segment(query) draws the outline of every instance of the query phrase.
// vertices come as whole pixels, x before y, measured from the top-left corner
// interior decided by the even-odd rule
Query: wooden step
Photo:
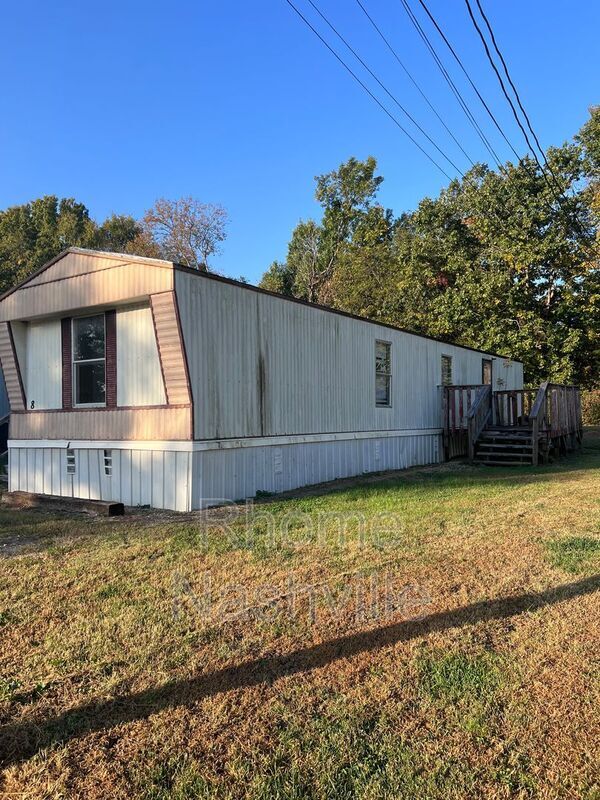
[[[487,433],[494,435],[503,436],[532,436],[532,430],[527,428],[523,429],[518,428],[510,429],[500,429],[484,428],[482,432]]]
[[[531,464],[533,456],[531,449],[520,448],[515,450],[501,449],[487,449],[479,447],[476,451],[474,461],[480,463],[511,464],[517,463],[522,464]]]
[[[504,436],[491,436],[483,434],[479,437],[478,441],[485,442],[503,444],[509,444],[513,443],[518,444],[527,444],[532,443],[533,440],[531,436],[525,437],[514,436],[510,437]]]
[[[501,438],[531,438],[533,432],[528,429],[522,430],[499,430],[484,428],[481,435],[486,435]]]
[[[513,452],[483,451],[476,453],[475,457],[484,460],[488,459],[503,460],[515,460],[524,459],[530,461],[532,460],[532,452]]]
[[[532,428],[529,426],[503,426],[487,425],[485,429],[489,431],[494,431],[504,433],[527,432],[531,432]]]
[[[527,461],[505,461],[479,460],[481,461],[476,460],[476,462],[482,465],[499,466],[526,466],[531,465],[531,458]]]
[[[476,457],[474,460],[475,463],[513,463],[532,464],[532,457],[522,458],[516,457],[500,458],[491,454],[487,457]]]
[[[533,443],[501,443],[489,442],[479,439],[476,446],[488,449],[510,449],[533,450]]]

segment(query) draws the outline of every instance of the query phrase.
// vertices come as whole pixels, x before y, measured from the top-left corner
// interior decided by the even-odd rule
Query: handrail
[[[471,462],[474,461],[475,451],[475,444],[480,435],[487,423],[491,414],[491,400],[492,394],[491,385],[484,385],[479,388],[476,395],[475,400],[468,412],[468,436],[469,458]]]
[[[534,419],[538,417],[543,406],[549,384],[549,381],[544,381],[540,386],[538,390],[534,404],[532,407],[530,415],[530,419]]]

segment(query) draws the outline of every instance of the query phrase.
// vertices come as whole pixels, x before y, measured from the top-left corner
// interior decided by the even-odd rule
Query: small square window
[[[107,477],[112,475],[112,450],[106,450],[106,448],[103,452],[104,456],[104,473]]]
[[[75,451],[72,449],[67,449],[66,454],[66,470],[67,474],[75,474],[76,470],[75,455]]]
[[[375,346],[375,393],[376,405],[382,407],[389,407],[391,404],[391,344],[386,342],[376,341]]]

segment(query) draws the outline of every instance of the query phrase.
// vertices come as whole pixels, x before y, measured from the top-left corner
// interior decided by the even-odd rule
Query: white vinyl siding
[[[113,446],[110,459],[110,475],[106,470],[106,450],[77,444],[74,448],[54,447],[49,443],[43,447],[9,447],[9,491],[22,491],[95,500],[119,501],[129,506],[148,505],[180,511],[189,511],[191,499],[191,471],[192,453],[157,449],[140,450]]]
[[[440,358],[445,352],[453,355],[454,381],[460,384],[480,384],[483,354],[344,316],[189,273],[176,272],[176,288],[194,401],[194,432],[197,439],[216,439],[238,437],[319,434],[346,432],[432,429],[440,426],[442,402],[440,392]],[[392,407],[377,407],[374,397],[374,340],[391,342]],[[494,361],[495,378],[502,374],[509,389],[522,387],[522,365],[516,362],[507,370],[500,359]]]
[[[24,381],[26,400],[26,408],[31,409],[33,404],[34,410],[57,409],[62,407],[62,363],[61,340],[61,324],[59,318],[29,323],[26,328],[26,339],[25,370],[21,367],[22,373],[25,377]]]
[[[151,311],[148,306],[118,310],[116,315],[117,339],[117,406],[149,406],[166,404],[166,399]]]

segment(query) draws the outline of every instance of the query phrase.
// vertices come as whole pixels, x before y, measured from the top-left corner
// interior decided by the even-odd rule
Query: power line
[[[475,166],[473,161],[444,121],[419,84],[400,58],[397,52],[388,40],[360,0],[355,0],[373,27],[385,44],[407,76],[413,84],[442,125],[472,166]]]
[[[479,125],[459,90],[444,66],[429,38],[423,29],[406,0],[401,0],[403,7],[411,22],[416,29],[454,95],[459,105],[498,167],[501,169],[501,163],[499,157]]]
[[[469,0],[465,0],[469,15],[474,26],[480,38],[485,50],[487,58],[499,82],[503,93],[509,104],[514,117],[525,139],[526,143],[541,171],[545,174],[544,169],[540,161],[535,149],[532,145],[527,133],[524,128],[518,115],[512,99],[508,93],[503,80],[492,57],[485,37],[474,16]]]
[[[531,172],[528,165],[523,161],[508,138],[469,74],[465,66],[427,6],[425,0],[419,0],[419,2],[458,64],[497,128],[519,162],[532,177],[536,174]],[[539,168],[544,181],[547,185],[553,197],[561,208],[564,198],[558,185],[559,193],[562,197],[557,197],[555,190],[548,177],[519,120],[511,100],[507,94],[502,80],[491,57],[487,43],[472,13],[469,0],[465,0],[474,25],[482,41],[491,64],[494,69],[526,140],[528,146]],[[584,236],[583,230],[574,216],[574,220],[580,232]],[[404,6],[407,0],[402,0]],[[499,163],[498,168],[502,169]]]
[[[291,0],[285,0],[288,4],[319,40],[320,40],[336,59],[381,109],[394,123],[413,143],[442,173],[450,182],[452,179],[448,174],[438,163],[416,140],[402,125],[398,120],[386,107],[371,91],[352,69],[321,35],[295,5]]]
[[[532,126],[529,118],[522,103],[518,92],[508,70],[507,65],[498,45],[491,25],[481,5],[480,0],[476,0],[477,6],[489,32],[494,48],[501,62],[507,79],[514,93],[521,111],[525,119],[529,129],[544,160],[546,160],[544,151]]]
[[[430,11],[424,0],[418,0],[421,5],[460,67],[489,115],[516,157],[518,161],[532,178],[536,177],[535,171],[530,170],[529,166],[519,155],[501,127],[493,113],[471,78],[460,58]],[[554,175],[553,176],[559,190],[560,197],[557,197],[554,189],[548,178],[546,172],[542,166],[524,131],[523,132],[539,168],[544,181],[561,209],[564,195]],[[427,38],[406,0],[400,0],[411,20],[421,34],[422,38]],[[573,215],[572,220],[585,241],[587,236],[576,215]],[[505,173],[504,167],[500,164],[499,159],[496,159],[500,172]],[[486,45],[486,50],[493,67],[495,65]],[[437,54],[432,53],[441,69]],[[428,39],[427,40],[430,51],[434,49]],[[472,16],[474,23],[481,37],[481,33]],[[552,210],[550,202],[547,207]],[[501,79],[496,70],[499,79],[502,85]],[[485,38],[481,38],[485,45]]]
[[[547,160],[546,156],[532,127],[528,116],[521,102],[517,91],[511,78],[505,61],[496,42],[494,34],[488,19],[483,11],[480,0],[476,0],[480,12],[485,22],[493,42],[496,51],[501,61],[508,80],[515,94],[517,101],[544,161],[549,174],[552,178],[553,186],[523,126],[511,97],[508,92],[492,56],[486,39],[475,17],[469,0],[465,1],[470,18],[483,44],[487,58],[495,73],[505,97],[509,104],[514,117],[550,191],[561,209],[567,198],[564,190],[561,186],[556,175]],[[572,221],[582,237],[586,239],[587,235],[577,215],[573,213]]]
[[[519,107],[527,124],[528,128],[534,139],[546,167],[552,176],[555,183],[559,191],[563,191],[553,170],[547,159],[544,149],[542,147],[521,100],[519,93],[511,77],[505,60],[496,40],[491,24],[482,7],[480,0],[476,0],[477,6],[489,32],[493,46],[501,62],[506,77],[512,89]],[[471,17],[473,18],[468,2],[467,3]],[[514,113],[514,108],[511,101],[511,105]],[[500,78],[501,86],[502,82]]]
[[[424,0],[419,0],[420,4],[457,62],[483,106],[501,135],[512,151],[516,158],[520,160],[520,156],[503,130],[495,116],[472,79],[464,64],[447,38],[426,4]]]
[[[400,102],[395,95],[391,93],[368,65],[361,57],[312,0],[307,0],[311,6],[346,47],[383,90],[405,115],[417,128],[450,165],[464,178],[464,174],[460,169],[446,154]]]

